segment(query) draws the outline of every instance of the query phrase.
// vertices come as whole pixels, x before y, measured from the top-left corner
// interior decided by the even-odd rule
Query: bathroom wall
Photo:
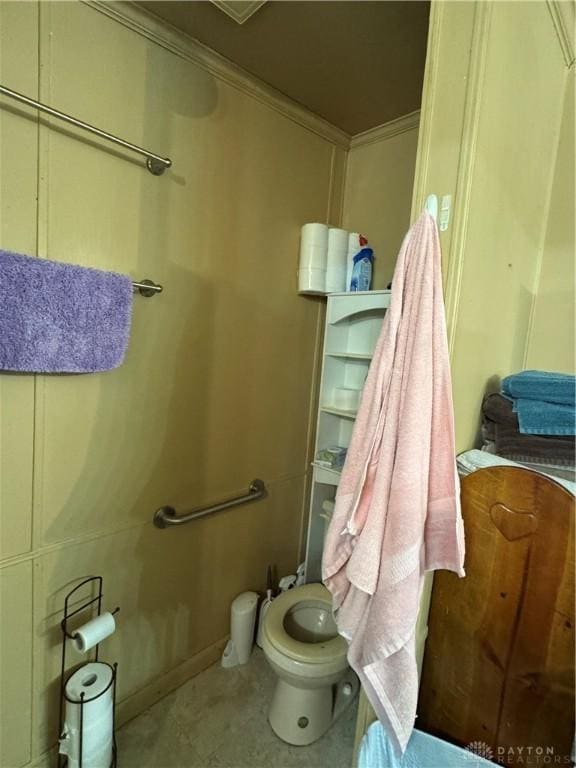
[[[566,91],[573,76],[573,42],[560,32],[558,3],[507,2],[495,3],[434,3],[432,7],[413,210],[414,218],[429,193],[452,194],[454,199],[449,229],[441,235],[455,406],[457,450],[471,448],[477,440],[482,396],[486,390],[498,387],[500,377],[532,365],[571,368],[574,360],[566,351],[573,346],[573,327],[568,318],[573,311],[573,278],[569,263],[573,257],[573,206],[564,191],[570,186],[570,155],[574,153]]]
[[[85,134],[54,124],[5,99],[0,114],[0,243],[2,248],[150,278],[164,285],[164,293],[149,300],[136,295],[128,356],[122,368],[105,374],[72,376],[0,375],[1,523],[0,593],[2,617],[0,632],[0,764],[5,768],[31,765],[56,740],[60,614],[64,596],[78,578],[97,573],[105,577],[105,607],[121,606],[117,634],[101,648],[105,658],[119,661],[120,719],[128,717],[217,658],[228,630],[229,601],[241,590],[264,587],[267,563],[275,562],[280,573],[293,571],[298,561],[311,431],[311,399],[323,301],[295,294],[299,231],[302,222],[327,219],[338,224],[345,154],[344,135],[189,45],[184,38],[150,23],[138,33],[126,19],[116,17],[116,5],[17,2],[0,4],[0,82],[172,158],[174,169],[156,179],[137,158]],[[255,476],[266,480],[269,498],[178,529],[159,531],[151,525],[154,509],[167,503],[182,511],[244,491]]]
[[[416,112],[354,137],[348,155],[343,214],[343,225],[346,230],[363,232],[368,237],[375,254],[373,289],[385,289],[391,280],[400,246],[410,224],[410,208],[413,189],[418,133],[419,112]]]
[[[573,373],[576,369],[575,360],[575,255],[576,251],[574,213],[576,209],[575,192],[575,133],[574,116],[575,73],[573,65],[566,82],[564,105],[552,185],[548,219],[540,269],[537,294],[534,305],[526,358],[526,367]]]

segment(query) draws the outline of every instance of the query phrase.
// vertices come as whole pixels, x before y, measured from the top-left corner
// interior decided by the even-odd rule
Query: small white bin
[[[256,592],[244,592],[236,597],[231,605],[231,635],[223,654],[221,663],[223,667],[231,667],[247,663],[250,657],[254,639],[256,614],[259,596]]]

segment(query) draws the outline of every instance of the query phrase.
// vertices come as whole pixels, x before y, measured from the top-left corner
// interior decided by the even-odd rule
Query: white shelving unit
[[[381,329],[385,312],[390,302],[390,290],[349,293],[337,293],[328,295],[315,449],[315,457],[320,450],[332,446],[348,447],[357,411],[340,408],[336,403],[336,389],[344,388],[361,390],[367,375],[373,351]],[[324,503],[334,500],[341,472],[321,466],[313,461],[313,474],[306,554],[306,582],[321,582],[321,564],[324,536],[330,513],[324,508],[331,506]]]

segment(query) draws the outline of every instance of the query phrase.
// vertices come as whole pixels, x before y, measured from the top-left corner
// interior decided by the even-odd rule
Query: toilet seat
[[[263,628],[271,645],[275,647],[279,652],[296,661],[308,664],[324,664],[346,659],[348,646],[345,640],[338,634],[333,638],[318,642],[304,642],[294,639],[286,630],[284,624],[285,618],[290,609],[300,604],[313,603],[321,603],[324,610],[332,611],[331,595],[322,584],[310,584],[297,587],[282,594],[272,602],[267,612]]]

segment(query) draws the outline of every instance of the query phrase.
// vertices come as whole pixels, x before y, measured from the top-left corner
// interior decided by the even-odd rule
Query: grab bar
[[[161,175],[168,168],[172,166],[171,158],[165,158],[85,122],[24,95],[0,84],[0,94],[8,97],[37,109],[52,116],[121,146],[131,151],[146,157],[146,168],[154,175]]]
[[[217,504],[195,510],[183,516],[178,516],[176,510],[172,507],[168,506],[164,506],[158,509],[154,515],[153,522],[155,526],[162,529],[167,527],[181,525],[226,509],[264,498],[267,496],[267,492],[266,487],[263,481],[259,479],[254,479],[250,484],[249,489],[247,494],[221,502]]]

